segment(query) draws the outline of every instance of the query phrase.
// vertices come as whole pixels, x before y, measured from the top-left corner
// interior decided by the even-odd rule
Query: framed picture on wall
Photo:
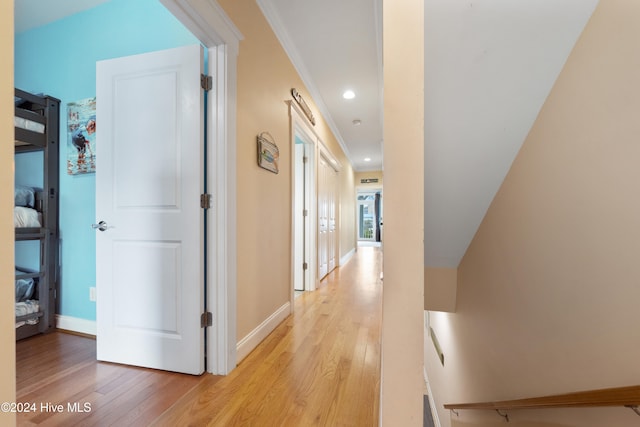
[[[277,174],[279,171],[278,163],[279,159],[279,150],[272,137],[268,132],[263,132],[257,137],[258,157],[258,165],[263,168]]]
[[[68,134],[67,151],[67,174],[72,175],[90,173],[95,173],[96,167],[96,98],[94,97],[73,102],[67,103],[67,130]]]

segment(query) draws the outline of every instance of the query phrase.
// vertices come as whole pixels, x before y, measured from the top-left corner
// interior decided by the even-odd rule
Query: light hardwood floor
[[[17,402],[35,404],[36,412],[18,414],[18,426],[128,426],[308,426],[377,426],[379,409],[380,351],[382,284],[380,277],[382,258],[380,248],[362,246],[350,262],[331,273],[315,292],[307,292],[296,299],[294,312],[226,377],[204,375],[197,377],[147,369],[95,362],[95,340],[57,332],[17,342]],[[86,408],[88,412],[72,412],[68,409]],[[53,412],[56,406],[62,404],[63,412]]]

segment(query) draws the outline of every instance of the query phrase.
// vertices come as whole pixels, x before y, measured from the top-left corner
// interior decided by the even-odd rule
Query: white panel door
[[[202,48],[198,45],[97,62],[97,122],[96,223],[106,223],[97,232],[97,356],[100,360],[200,375],[204,370],[204,329],[199,325],[204,302],[203,267],[203,211],[198,203],[203,186],[203,92],[200,86],[200,76],[203,65]]]
[[[318,193],[317,195],[318,201],[318,276],[320,280],[328,273],[329,227],[329,205],[328,188],[329,166],[324,158],[321,155],[319,159],[318,176]]]
[[[336,266],[336,258],[337,236],[336,224],[337,204],[337,172],[332,167],[328,167],[327,172],[327,183],[328,189],[327,188],[328,203],[327,201],[328,209],[328,226],[327,230],[328,236],[328,252],[327,256],[328,262],[328,272],[331,272]]]

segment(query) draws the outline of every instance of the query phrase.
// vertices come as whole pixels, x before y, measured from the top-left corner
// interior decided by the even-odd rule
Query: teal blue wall
[[[156,0],[112,0],[97,7],[39,28],[15,35],[15,86],[34,93],[45,93],[61,99],[60,207],[61,265],[60,314],[95,321],[95,303],[89,301],[89,288],[96,284],[95,232],[89,227],[95,220],[95,174],[66,175],[66,105],[70,102],[95,96],[96,61],[198,43],[197,39],[189,32]],[[22,171],[33,170],[22,163],[42,162],[38,155],[16,160],[16,182],[35,185],[43,178]],[[16,248],[17,264],[28,250]],[[97,132],[99,135],[100,123],[97,117]],[[144,100],[140,100],[140,109],[144,108]]]

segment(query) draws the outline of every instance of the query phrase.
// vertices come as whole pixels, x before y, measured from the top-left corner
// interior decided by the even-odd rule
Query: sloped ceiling
[[[537,116],[568,56],[597,4],[597,0],[425,0],[425,265],[432,267],[457,267]]]

